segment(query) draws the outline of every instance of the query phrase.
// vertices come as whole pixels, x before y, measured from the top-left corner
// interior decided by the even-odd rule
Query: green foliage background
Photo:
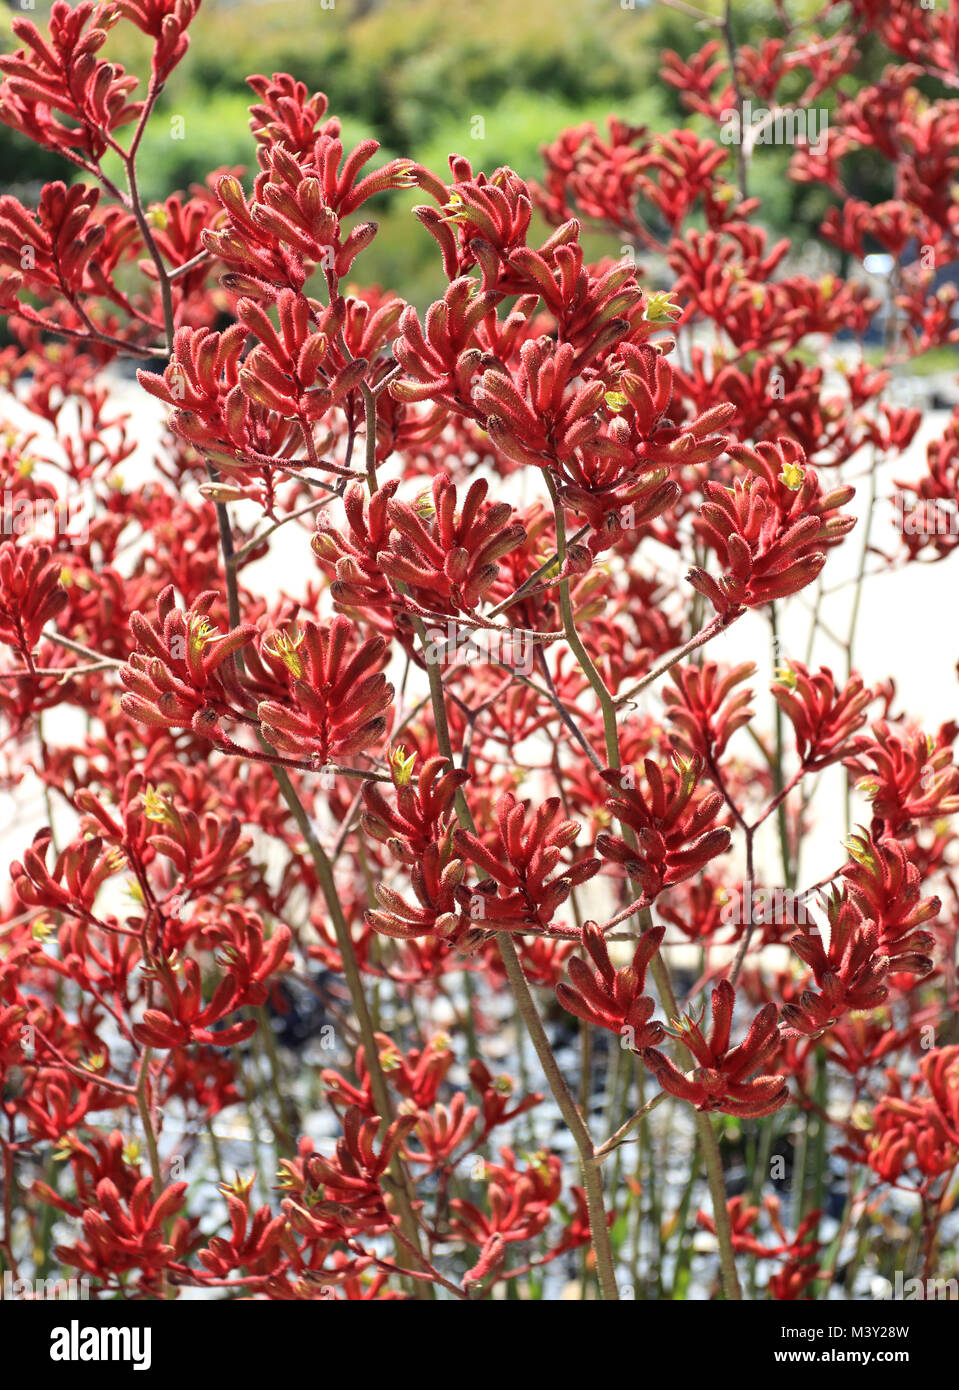
[[[591,119],[602,125],[609,113],[659,130],[687,120],[677,93],[658,77],[664,47],[690,54],[712,35],[689,17],[647,0],[589,0],[233,0],[205,0],[191,28],[190,52],[167,85],[142,144],[140,185],[151,201],[200,180],[215,167],[244,165],[250,180],[256,168],[246,109],[252,97],[243,81],[248,74],[286,71],[329,96],[331,112],[342,118],[346,145],[371,135],[382,143],[376,162],[407,154],[445,174],[449,152],[464,154],[486,171],[507,163],[524,177],[538,177],[542,170],[539,149],[564,127]],[[418,192],[381,199],[371,215],[380,221],[380,234],[363,259],[365,278],[402,287],[404,297],[422,303],[443,287],[435,245],[408,213],[422,195]],[[763,218],[774,229],[811,234],[825,209],[825,194],[790,183],[784,176],[790,150],[770,148],[756,164],[752,187],[763,200]],[[23,186],[58,176],[72,181],[78,171],[4,130],[0,134],[0,182],[23,197]],[[125,20],[112,31],[103,55],[142,75],[149,70],[150,43]],[[773,5],[765,0],[745,0],[736,7],[737,41],[756,43],[779,32]],[[37,0],[34,10],[21,10],[16,0],[12,9],[42,25],[50,0]],[[173,116],[183,118],[183,139],[173,138]],[[473,118],[483,117],[484,137],[474,138]],[[595,251],[619,254],[606,238]],[[716,135],[715,127],[697,117],[704,134]],[[718,11],[718,0],[700,0],[703,9]],[[3,48],[17,46],[8,33]]]

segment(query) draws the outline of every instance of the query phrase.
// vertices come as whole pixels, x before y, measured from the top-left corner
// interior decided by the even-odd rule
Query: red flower
[[[279,750],[306,757],[320,764],[366,750],[381,739],[387,727],[385,712],[392,704],[394,689],[381,672],[390,657],[386,640],[378,635],[356,644],[354,625],[344,616],[336,616],[328,626],[306,621],[295,638],[278,631],[259,648],[276,675],[289,681],[289,700],[263,700],[256,709],[266,738]]]
[[[63,295],[74,307],[82,297],[119,297],[106,277],[138,237],[133,217],[116,209],[99,212],[100,190],[78,183],[68,189],[61,181],[44,185],[36,214],[10,195],[0,197],[0,262],[19,272],[26,288],[36,293],[50,290]]]
[[[868,1154],[868,1165],[886,1182],[897,1183],[908,1169],[916,1168],[926,1183],[945,1173],[951,1173],[959,1162],[959,1047],[936,1048],[921,1060],[910,1082],[910,1096],[903,1095],[903,1081],[892,1069],[887,1074],[889,1089],[875,1107],[873,1136]]]
[[[335,277],[346,276],[356,256],[375,237],[376,223],[358,223],[343,239],[340,221],[372,196],[391,188],[410,188],[426,174],[410,160],[395,160],[356,182],[360,171],[378,149],[377,141],[363,141],[343,160],[343,144],[333,133],[318,134],[312,149],[302,162],[276,142],[263,155],[264,170],[255,179],[252,198],[248,203],[239,180],[230,174],[220,179],[215,190],[228,218],[224,229],[203,232],[204,246],[232,269],[227,284],[245,293],[253,289],[270,299],[270,287],[302,290],[310,270],[320,263]]]
[[[480,478],[471,484],[458,514],[456,488],[448,478],[439,474],[432,483],[432,501],[423,497],[416,506],[392,497],[387,503],[387,513],[391,528],[386,547],[376,555],[377,564],[393,585],[408,584],[419,603],[430,609],[453,613],[474,611],[497,579],[500,571],[498,560],[524,543],[527,534],[522,524],[510,520],[514,511],[508,502],[486,503],[488,484]]]
[[[874,920],[880,927],[882,951],[890,957],[891,969],[924,974],[933,968],[929,955],[935,943],[931,933],[916,931],[917,927],[937,916],[941,908],[941,900],[937,896],[921,897],[922,876],[916,866],[908,861],[905,847],[895,839],[887,838],[877,841],[865,832],[851,835],[844,843],[852,858],[842,871],[847,896],[865,917]]]
[[[685,880],[729,847],[731,836],[727,828],[713,826],[724,802],[720,794],[698,789],[701,766],[696,760],[677,760],[677,766],[663,769],[649,758],[643,763],[649,792],[645,795],[632,784],[632,769],[603,772],[603,779],[620,793],[617,798],[606,803],[609,811],[635,834],[635,846],[606,831],[597,836],[596,851],[605,859],[624,865],[628,874],[639,880],[648,903],[665,887]]]
[[[113,1182],[106,1177],[96,1185],[96,1204],[84,1209],[82,1219],[84,1239],[73,1245],[57,1247],[55,1252],[58,1258],[98,1279],[112,1278],[132,1270],[141,1270],[147,1284],[186,1250],[191,1223],[181,1218],[173,1222],[170,1240],[166,1238],[165,1227],[184,1206],[189,1185],[185,1182],[170,1184],[155,1202],[152,1195],[153,1180],[149,1175],[140,1179],[129,1198],[125,1202]]]
[[[853,734],[866,723],[866,711],[873,698],[873,693],[863,685],[862,677],[853,675],[837,693],[833,673],[826,667],[813,674],[799,661],[791,661],[779,670],[771,689],[777,703],[790,720],[795,731],[797,752],[806,770],[818,771],[843,757],[847,753]]]
[[[398,481],[385,482],[367,501],[367,490],[362,484],[353,483],[346,490],[343,501],[348,531],[344,532],[321,516],[311,543],[313,551],[324,565],[334,562],[336,577],[329,588],[338,608],[347,612],[359,609],[366,613],[389,608],[397,600],[380,567],[379,554],[389,546],[392,527],[388,506],[398,486]]]
[[[214,732],[219,715],[230,712],[236,691],[236,678],[229,658],[252,640],[256,629],[251,625],[241,626],[226,634],[217,631],[207,614],[220,597],[214,590],[202,594],[186,613],[176,608],[172,584],[159,595],[156,620],[148,620],[140,611],[131,614],[130,627],[139,647],[119,673],[127,692],[120,701],[126,714],[143,722],[168,728],[193,727],[197,721],[200,731]]]
[[[588,880],[599,870],[599,861],[591,857],[580,858],[571,865],[562,865],[562,853],[575,841],[580,825],[563,817],[558,797],[545,799],[534,812],[508,792],[496,804],[498,845],[494,853],[472,833],[460,828],[453,831],[453,842],[459,856],[489,876],[471,889],[461,888],[456,895],[463,909],[465,923],[512,931],[549,927],[560,904],[566,900],[572,888]]]
[[[48,40],[44,38],[30,20],[15,17],[11,25],[14,34],[27,45],[11,55],[0,56],[0,72],[5,75],[0,87],[0,120],[37,143],[60,152],[89,168],[79,155],[97,162],[108,148],[108,134],[139,117],[144,103],[127,101],[127,95],[139,85],[136,76],[125,74],[119,65],[96,59],[95,55],[107,40],[107,31],[95,23],[109,14],[89,0],[72,7],[63,0],[55,0],[50,12]],[[54,112],[65,114],[70,125],[58,119]]]
[[[703,504],[696,525],[705,542],[714,550],[727,571],[718,581],[698,567],[687,575],[691,585],[711,601],[719,614],[728,614],[793,594],[813,580],[825,564],[824,548],[839,541],[855,524],[855,519],[835,512],[853,493],[848,487],[822,497],[814,471],[802,467],[803,451],[789,440],[776,445],[760,445],[756,451],[735,447],[729,451],[754,471],[756,477],[735,480],[732,489],[707,481],[702,487],[708,500]],[[777,464],[783,469],[774,482],[770,480]]]
[[[352,1106],[343,1117],[343,1137],[337,1142],[335,1154],[331,1159],[312,1153],[298,1161],[284,1160],[282,1188],[292,1194],[283,1201],[283,1210],[294,1231],[315,1238],[340,1238],[355,1233],[388,1229],[391,1223],[382,1182],[395,1153],[417,1122],[417,1115],[404,1115],[387,1126],[377,1151],[377,1142],[381,1126],[379,1117],[364,1118],[360,1110]]]
[[[556,987],[557,998],[563,1007],[585,1021],[621,1035],[631,1051],[639,1053],[661,1041],[665,1032],[663,1024],[650,1021],[655,1005],[654,1001],[643,993],[646,971],[652,957],[658,950],[666,930],[661,927],[648,929],[640,938],[630,967],[614,970],[602,932],[595,922],[585,922],[582,931],[582,943],[593,964],[593,970],[581,956],[571,956],[567,965],[571,986],[561,982]]]
[[[883,948],[881,927],[871,920],[864,920],[853,904],[836,895],[827,903],[830,932],[828,950],[823,944],[818,927],[806,927],[790,940],[791,947],[812,969],[820,994],[804,989],[797,1003],[785,1004],[781,1013],[790,1034],[819,1037],[849,1010],[867,1010],[877,1007],[889,995],[885,979],[890,969],[890,957]],[[896,961],[897,968],[925,973],[931,966],[931,961],[909,954]]]
[[[26,906],[68,911],[81,915],[89,913],[102,884],[118,871],[124,860],[116,849],[104,849],[103,842],[95,836],[88,835],[73,841],[58,854],[51,872],[45,861],[52,837],[48,828],[37,833],[31,846],[24,854],[22,863],[14,862],[11,866],[11,878],[18,897]]]
[[[268,943],[264,941],[263,923],[250,914],[235,914],[213,938],[222,951],[225,970],[209,1003],[205,1004],[200,969],[196,959],[186,958],[182,964],[182,982],[168,959],[160,960],[151,971],[168,999],[165,1008],[152,1007],[145,1009],[142,1021],[134,1025],[133,1034],[143,1044],[160,1050],[183,1047],[195,1042],[215,1046],[231,1046],[249,1038],[257,1028],[256,1019],[245,1019],[219,1029],[213,1027],[228,1014],[248,1004],[261,1005],[267,997],[266,981],[278,968],[287,950],[291,937],[288,927],[277,927]]]
[[[893,728],[884,720],[876,723],[869,735],[860,735],[852,744],[852,755],[845,760],[845,766],[858,777],[856,785],[872,801],[874,814],[873,831],[895,837],[909,832],[916,821],[937,819],[959,810],[959,769],[954,766],[951,744],[955,736],[954,726],[943,726],[937,738],[928,737],[920,731]]]
[[[14,648],[28,664],[32,664],[32,653],[46,624],[67,607],[69,600],[66,590],[60,582],[61,564],[52,558],[50,547],[36,544],[22,545],[7,541],[0,544],[0,640]]]
[[[489,1216],[471,1202],[455,1199],[450,1205],[454,1215],[451,1225],[455,1237],[488,1250],[492,1238],[498,1236],[502,1242],[511,1243],[531,1239],[548,1225],[552,1207],[561,1194],[561,1162],[557,1155],[540,1153],[532,1155],[525,1170],[516,1169],[514,1156],[509,1149],[500,1152],[505,1162],[501,1165],[486,1163],[484,1176],[487,1180]]]
[[[207,1247],[197,1252],[197,1258],[206,1270],[218,1279],[224,1279],[234,1271],[245,1268],[256,1274],[264,1274],[275,1268],[281,1256],[281,1240],[287,1220],[282,1213],[275,1215],[265,1205],[250,1213],[250,1189],[253,1180],[248,1184],[238,1179],[233,1185],[220,1184],[219,1189],[227,1204],[230,1220],[230,1237],[212,1236]]]
[[[434,932],[449,937],[451,944],[458,944],[465,939],[466,933],[460,926],[456,894],[465,877],[466,865],[461,859],[452,857],[449,835],[445,835],[441,844],[429,844],[410,868],[410,885],[416,900],[415,904],[384,882],[374,885],[374,894],[384,911],[368,910],[364,917],[370,927],[388,936],[404,939],[425,936]]]
[[[713,1024],[708,1040],[702,1033],[699,1022],[689,1018],[676,1022],[676,1035],[693,1054],[699,1065],[688,1078],[663,1054],[654,1049],[645,1053],[644,1060],[665,1090],[695,1105],[697,1109],[751,1117],[767,1115],[781,1108],[789,1099],[784,1075],[762,1075],[749,1079],[778,1049],[780,1041],[775,1004],[768,1004],[757,1014],[744,1040],[735,1048],[728,1048],[736,993],[728,980],[723,980],[711,994]]]
[[[753,693],[749,689],[736,691],[735,687],[756,673],[754,663],[744,663],[728,669],[722,676],[717,662],[705,661],[702,666],[688,665],[673,668],[670,675],[677,689],[664,689],[663,700],[667,707],[667,718],[676,728],[675,740],[685,753],[699,757],[708,754],[716,760],[721,757],[732,734],[752,719],[754,712],[748,707]]]
[[[427,759],[413,784],[411,763],[400,746],[389,761],[396,794],[395,808],[387,802],[377,782],[366,782],[363,787],[364,815],[362,821],[364,830],[374,839],[387,845],[395,858],[408,865],[415,865],[429,847],[444,837],[449,826],[453,802],[458,788],[470,780],[467,770],[452,768],[446,759],[439,757]]]
[[[469,1072],[471,1083],[481,1098],[484,1121],[483,1133],[477,1142],[482,1143],[495,1128],[536,1107],[543,1099],[542,1094],[534,1092],[512,1104],[516,1084],[512,1078],[504,1074],[494,1076],[480,1059],[476,1059],[470,1063]]]
[[[476,292],[475,281],[465,276],[453,281],[447,288],[442,299],[433,304],[422,329],[413,306],[406,307],[400,318],[400,333],[394,344],[394,353],[405,374],[390,384],[390,392],[398,401],[409,402],[432,400],[468,417],[477,418],[479,413],[471,402],[471,382],[481,365],[483,354],[476,342],[476,331],[481,321],[495,309],[497,298],[492,293]]]

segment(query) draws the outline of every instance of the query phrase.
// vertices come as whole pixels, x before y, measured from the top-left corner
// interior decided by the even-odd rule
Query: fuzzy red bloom
[[[343,498],[347,528],[342,530],[320,517],[311,546],[324,568],[333,563],[335,577],[329,589],[339,610],[349,612],[360,609],[371,614],[392,606],[396,598],[380,567],[379,554],[388,547],[392,525],[388,505],[398,486],[398,481],[385,482],[367,501],[367,490],[362,484],[353,483],[346,490]]]
[[[475,293],[475,282],[467,276],[452,281],[442,299],[433,304],[422,328],[412,305],[406,308],[400,318],[400,333],[394,344],[395,356],[406,374],[391,383],[389,392],[403,403],[432,400],[460,413],[475,417],[478,413],[471,403],[471,382],[481,365],[483,354],[476,342],[476,330],[483,319],[495,310],[496,296],[485,292]]]
[[[542,1094],[534,1092],[514,1102],[515,1083],[512,1078],[504,1074],[494,1076],[482,1061],[476,1059],[470,1063],[469,1072],[471,1082],[481,1099],[484,1122],[482,1139],[486,1138],[493,1129],[536,1107],[543,1099]]]
[[[797,752],[806,770],[817,771],[846,756],[852,737],[866,722],[866,711],[874,696],[859,676],[851,677],[837,693],[833,673],[826,667],[812,675],[802,663],[792,660],[778,672],[776,680],[770,688],[779,706],[791,721],[795,732]]]
[[[559,905],[567,899],[573,887],[585,882],[599,870],[599,861],[589,856],[564,866],[562,862],[563,853],[575,840],[581,827],[563,816],[559,798],[548,798],[534,811],[507,792],[496,805],[497,845],[493,852],[475,834],[460,828],[453,831],[453,842],[460,857],[487,875],[471,890],[464,887],[456,893],[466,919],[475,925],[515,931],[530,927],[549,928]]]
[[[571,984],[559,983],[556,988],[557,998],[564,1008],[588,1022],[619,1034],[631,1051],[640,1053],[662,1040],[665,1030],[661,1023],[650,1021],[655,1005],[654,1001],[643,993],[648,965],[661,943],[666,930],[662,927],[649,929],[641,936],[630,966],[614,971],[603,935],[595,922],[585,922],[582,931],[582,943],[592,962],[593,968],[580,956],[570,956],[567,967]]]
[[[430,758],[422,767],[414,784],[411,765],[404,759],[403,749],[399,748],[389,762],[396,792],[395,807],[388,803],[377,783],[367,782],[363,788],[364,814],[362,822],[364,830],[375,839],[387,845],[395,858],[408,865],[415,865],[426,850],[445,835],[450,822],[452,805],[457,789],[470,779],[466,769],[451,768],[446,758]]]
[[[465,1093],[457,1091],[449,1105],[438,1104],[428,1113],[421,1116],[413,1133],[421,1146],[421,1151],[407,1146],[405,1153],[410,1162],[423,1166],[425,1171],[431,1171],[442,1167],[450,1158],[454,1151],[469,1139],[479,1114],[479,1109],[475,1106],[467,1107]]]
[[[504,1244],[528,1240],[544,1229],[549,1220],[552,1206],[561,1192],[561,1163],[557,1155],[540,1153],[531,1156],[525,1169],[517,1169],[512,1151],[502,1149],[503,1164],[485,1164],[487,1183],[489,1215],[472,1203],[457,1199],[450,1203],[455,1216],[451,1223],[455,1236],[487,1250],[492,1237],[498,1237]]]
[[[27,289],[37,293],[53,290],[75,305],[82,296],[117,296],[106,277],[138,236],[133,218],[117,209],[99,211],[100,190],[77,183],[69,188],[60,182],[44,185],[36,214],[10,195],[0,198],[0,263],[15,270]]]
[[[634,833],[636,843],[630,844],[621,837],[605,831],[596,837],[596,851],[605,859],[623,865],[630,876],[638,879],[648,902],[665,887],[685,880],[730,846],[730,831],[714,825],[723,805],[722,796],[699,788],[701,765],[696,760],[680,761],[677,766],[664,768],[647,758],[644,767],[648,791],[645,796],[634,784],[631,769],[603,772],[603,779],[620,794],[606,805],[620,822]]]
[[[471,485],[457,513],[457,490],[447,477],[439,475],[433,480],[431,499],[423,497],[415,506],[392,497],[386,504],[390,530],[386,547],[377,553],[376,562],[395,588],[402,584],[408,585],[417,599],[430,608],[453,613],[474,611],[499,576],[499,559],[525,542],[527,532],[520,522],[512,521],[513,509],[507,502],[487,503],[488,484],[479,478]]]
[[[736,690],[736,686],[754,675],[756,669],[754,663],[743,663],[720,674],[720,668],[715,662],[707,661],[702,666],[690,665],[675,668],[669,673],[677,689],[664,689],[663,696],[669,722],[676,727],[676,741],[683,752],[699,758],[708,754],[717,760],[721,757],[732,734],[754,716],[749,706],[752,690]]]
[[[804,451],[789,440],[776,445],[761,445],[754,451],[735,447],[729,451],[749,468],[754,476],[735,480],[732,489],[708,481],[702,486],[707,499],[700,510],[697,529],[727,571],[717,580],[698,567],[687,575],[694,587],[711,601],[721,615],[791,595],[811,582],[825,565],[825,548],[839,541],[854,525],[856,520],[835,510],[853,495],[847,487],[822,496],[814,471],[804,468]]]
[[[236,322],[224,334],[184,326],[176,331],[172,359],[162,377],[142,371],[137,374],[143,388],[174,408],[168,422],[174,432],[197,447],[214,451],[219,466],[233,473],[248,463],[300,467],[305,461],[294,454],[308,430],[362,381],[368,365],[362,358],[341,366],[326,362],[328,335],[311,327],[308,300],[286,289],[277,295],[279,332],[254,300],[240,300]],[[249,333],[259,341],[245,358],[241,356]],[[335,315],[324,325],[332,332],[339,328]]]
[[[312,268],[321,264],[337,277],[346,275],[356,256],[374,238],[376,223],[359,223],[343,238],[339,221],[370,197],[389,188],[413,187],[417,167],[410,160],[396,160],[357,182],[359,171],[378,149],[377,141],[363,141],[343,161],[343,143],[333,134],[319,134],[305,167],[288,151],[276,143],[264,156],[266,167],[255,179],[252,197],[248,202],[238,179],[230,174],[220,179],[215,190],[228,218],[225,229],[204,231],[203,245],[231,269],[227,284],[244,292],[254,289],[270,298],[270,287],[301,291]]]
[[[378,1149],[379,1117],[365,1118],[357,1108],[350,1107],[343,1118],[343,1136],[337,1143],[334,1157],[329,1159],[313,1153],[297,1163],[285,1160],[283,1188],[294,1193],[283,1201],[284,1212],[294,1231],[310,1236],[334,1237],[348,1231],[388,1229],[389,1223],[382,1180],[395,1153],[418,1121],[415,1115],[404,1115],[388,1125]]]
[[[791,1091],[793,1137],[840,1130],[839,1156],[862,1170],[836,1223],[856,1233],[861,1271],[888,1258],[886,1231],[908,1208],[927,1257],[943,1246],[959,1152],[959,1048],[930,1046],[957,1009],[956,720],[928,736],[899,709],[895,673],[837,679],[821,657],[845,580],[822,569],[861,513],[882,504],[889,469],[898,538],[873,534],[855,580],[945,557],[958,547],[959,412],[908,476],[925,417],[908,384],[910,359],[959,344],[959,101],[957,4],[831,0],[813,28],[782,22],[771,36],[738,11],[698,52],[662,53],[663,78],[694,119],[677,129],[581,124],[546,146],[544,186],[453,154],[443,175],[345,136],[325,97],[287,73],[251,76],[249,159],[171,193],[147,164],[191,30],[212,31],[196,0],[53,0],[48,20],[11,19],[14,51],[0,58],[0,122],[70,173],[0,195],[0,382],[12,419],[0,432],[0,797],[52,821],[11,849],[10,894],[0,898],[0,1262],[19,1282],[69,1263],[101,1298],[339,1301],[530,1298],[556,1289],[615,1300],[627,1217],[645,1251],[656,1163],[697,1156],[661,1099],[741,1119],[774,1140]],[[725,1203],[712,1149],[710,1240],[690,1267],[695,1166],[636,1296],[738,1295],[736,1263],[750,1256],[750,1293],[783,1300],[842,1294],[810,1191],[823,1186],[824,1143],[809,1143],[792,1185],[800,1215],[788,1233],[768,1181]],[[417,188],[416,229],[438,249],[439,290],[369,282],[379,208]],[[745,196],[766,144],[787,144],[800,221],[824,207],[822,269],[798,270],[795,239],[771,232],[789,200]],[[873,812],[803,891],[813,814],[836,817],[814,783],[842,762]],[[658,1095],[611,1134],[592,1101],[611,1033],[640,1059]],[[753,713],[752,664],[732,665],[725,631],[749,609],[771,605],[777,657],[769,710]],[[205,1201],[211,1158],[230,1162],[242,1109],[255,1124],[252,1168]],[[560,1109],[520,1086],[524,1024]],[[642,1118],[645,1139],[623,1186],[602,1162]],[[661,1024],[655,1004],[706,990],[703,1012]],[[139,407],[116,377],[121,358],[139,360]],[[878,344],[876,362],[841,363],[842,342]],[[818,576],[822,601],[806,635],[802,589]],[[524,1154],[488,1155],[493,1134],[523,1136]],[[586,55],[592,83],[610,50],[605,32]],[[277,1173],[280,1204],[255,1201]],[[566,1181],[578,1154],[587,1190]],[[806,637],[805,664],[781,656]]]
[[[887,838],[877,841],[865,832],[852,835],[844,842],[852,858],[841,872],[848,897],[865,917],[874,920],[880,927],[882,949],[890,958],[892,969],[923,974],[933,967],[929,955],[935,943],[931,933],[915,929],[937,916],[943,906],[937,896],[921,897],[922,877],[915,865],[909,862],[905,848],[898,840]]]
[[[186,613],[175,607],[173,587],[169,585],[158,597],[155,621],[136,611],[130,617],[130,627],[139,648],[119,673],[127,691],[120,700],[125,713],[145,723],[168,728],[196,727],[202,732],[215,730],[219,716],[230,711],[230,702],[236,691],[236,678],[230,657],[252,640],[256,629],[249,624],[221,634],[207,615],[220,598],[214,590],[202,594]]]
[[[95,55],[107,40],[107,31],[96,22],[107,17],[102,8],[88,0],[72,8],[63,0],[55,0],[50,12],[49,36],[45,39],[34,24],[23,17],[12,20],[13,33],[26,45],[11,55],[0,56],[0,118],[7,125],[48,148],[97,160],[106,152],[108,134],[139,117],[143,103],[127,101],[128,94],[138,85],[137,77],[125,74],[119,65],[100,60]],[[56,112],[66,117],[70,125],[59,119]]]
[[[913,948],[932,946],[931,938],[919,932],[911,941],[893,935],[887,946],[881,925],[863,917],[854,904],[835,894],[827,903],[830,933],[828,949],[824,945],[817,927],[806,927],[789,942],[792,948],[812,969],[820,993],[805,989],[796,1003],[785,1004],[781,1013],[790,1034],[819,1037],[849,1010],[868,1010],[876,1007],[888,997],[886,977],[891,969],[922,974],[931,970],[932,962]]]
[[[58,853],[51,870],[45,862],[52,838],[50,830],[40,830],[21,861],[12,863],[10,873],[18,898],[29,907],[40,907],[57,910],[71,910],[82,914],[90,911],[102,884],[116,872],[122,860],[114,849],[104,849],[103,841],[92,835],[75,840]]]
[[[134,1036],[145,1045],[162,1050],[185,1046],[193,1042],[217,1046],[231,1046],[249,1038],[256,1029],[256,1019],[247,1019],[214,1029],[228,1014],[247,1004],[262,1004],[267,995],[266,980],[278,969],[292,936],[286,927],[278,928],[268,942],[264,942],[262,922],[257,922],[248,915],[237,914],[216,936],[216,944],[222,949],[225,970],[209,1003],[204,1004],[200,969],[195,959],[186,959],[182,966],[182,982],[168,960],[159,961],[152,972],[166,997],[166,1007],[146,1008],[141,1022],[134,1025]]]
[[[904,1093],[903,1081],[894,1070],[887,1072],[888,1090],[875,1107],[873,1134],[868,1155],[869,1166],[886,1182],[898,1182],[908,1170],[916,1169],[925,1182],[954,1170],[959,1160],[959,1047],[936,1048],[921,1060],[911,1080],[908,1095]]]
[[[66,608],[69,601],[67,593],[60,581],[61,566],[52,558],[50,547],[42,545],[20,545],[7,540],[0,545],[0,641],[12,646],[28,663],[46,624]]]
[[[737,1251],[762,1259],[783,1261],[781,1269],[770,1277],[768,1288],[772,1297],[778,1300],[790,1300],[801,1296],[803,1289],[819,1275],[820,1271],[815,1258],[821,1247],[815,1235],[822,1213],[818,1209],[808,1213],[797,1228],[794,1237],[790,1238],[783,1226],[779,1197],[769,1194],[761,1205],[747,1206],[743,1197],[737,1196],[727,1202],[733,1248]],[[778,1243],[765,1243],[753,1232],[762,1215],[767,1218]],[[715,1235],[716,1229],[714,1218],[701,1210],[697,1215],[698,1224]]]
[[[388,647],[384,638],[375,636],[357,645],[353,623],[339,615],[328,626],[306,621],[296,638],[278,632],[261,644],[261,653],[277,675],[289,681],[288,701],[264,700],[256,708],[265,736],[276,749],[307,757],[319,764],[363,751],[379,741],[387,729],[386,710],[391,706],[394,690],[381,671],[388,661]]]
[[[959,769],[954,764],[951,744],[955,736],[954,726],[944,726],[937,738],[928,737],[918,730],[897,729],[883,720],[873,726],[871,734],[860,735],[852,744],[852,754],[845,761],[846,767],[858,777],[856,785],[872,800],[874,815],[873,827],[884,834],[897,836],[908,832],[916,821],[937,819],[959,810]]]
[[[220,1184],[220,1190],[227,1204],[230,1220],[230,1236],[212,1236],[207,1247],[197,1252],[197,1259],[211,1275],[222,1280],[236,1270],[247,1268],[256,1274],[264,1274],[275,1268],[281,1256],[280,1246],[286,1220],[282,1213],[274,1215],[268,1207],[260,1207],[251,1213],[249,1186],[239,1179],[232,1185]]]
[[[423,936],[437,932],[459,942],[465,934],[459,928],[459,918],[456,894],[466,875],[466,865],[462,859],[453,857],[447,834],[441,844],[428,845],[410,868],[410,885],[416,900],[415,904],[387,884],[379,883],[374,886],[375,897],[384,911],[368,910],[364,918],[372,928],[388,936],[405,939]]]
[[[711,994],[712,1028],[708,1038],[701,1031],[700,1023],[690,1018],[676,1022],[676,1035],[689,1048],[699,1065],[688,1078],[665,1055],[654,1049],[645,1053],[644,1060],[665,1090],[692,1103],[697,1109],[753,1117],[769,1114],[781,1108],[788,1101],[788,1089],[784,1075],[762,1075],[749,1079],[779,1049],[780,1041],[775,1004],[767,1004],[756,1016],[744,1040],[734,1048],[729,1047],[735,992],[728,980],[723,980]]]

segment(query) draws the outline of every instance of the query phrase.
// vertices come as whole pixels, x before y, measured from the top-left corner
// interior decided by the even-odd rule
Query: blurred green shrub
[[[679,93],[658,78],[660,55],[668,46],[690,54],[713,32],[664,6],[639,0],[631,10],[618,0],[387,0],[206,0],[191,28],[190,52],[168,83],[143,141],[139,181],[149,201],[201,181],[216,166],[245,165],[250,181],[257,165],[246,112],[251,96],[244,80],[252,72],[290,71],[308,86],[328,94],[332,112],[342,119],[346,145],[371,136],[382,142],[377,163],[402,153],[417,158],[444,175],[450,151],[466,155],[478,169],[508,164],[527,179],[542,174],[539,149],[564,127],[592,119],[603,127],[608,112],[660,130],[688,120]],[[381,233],[362,260],[366,278],[401,284],[418,303],[443,288],[435,243],[408,215],[417,195],[381,199],[369,214],[381,221]],[[788,150],[770,149],[753,163],[752,190],[764,199],[763,220],[801,240],[818,224],[825,208],[824,195],[787,181]],[[4,130],[0,143],[0,181],[13,192],[56,177],[77,178],[73,167]],[[773,0],[736,0],[736,39],[755,44],[778,32]],[[130,23],[112,29],[104,54],[137,73],[148,72],[150,44]],[[41,26],[51,0],[38,0],[28,16]],[[619,254],[611,239],[591,238],[597,254]],[[868,199],[873,193],[868,171],[854,191]],[[812,14],[819,0],[796,0]],[[121,177],[119,162],[106,160],[112,175]],[[716,13],[721,0],[697,0]],[[715,135],[704,119],[694,118],[703,133]]]

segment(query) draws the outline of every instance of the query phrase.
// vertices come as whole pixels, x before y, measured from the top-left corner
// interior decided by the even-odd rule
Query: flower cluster
[[[145,163],[178,67],[188,87],[199,0],[56,0],[43,22],[18,15],[0,69],[0,122],[54,159],[59,177],[0,195],[0,670],[0,795],[19,798],[8,830],[9,890],[0,894],[0,1273],[19,1279],[78,1272],[101,1300],[495,1301],[553,1295],[706,1299],[861,1297],[897,1257],[888,1233],[909,1223],[929,1262],[953,1220],[959,1129],[957,829],[959,724],[903,700],[892,599],[864,603],[865,584],[908,571],[915,627],[942,603],[930,588],[959,547],[959,412],[927,414],[896,397],[911,358],[955,350],[959,72],[955,7],[847,0],[799,23],[785,0],[766,24],[734,2],[703,37],[682,4],[667,33],[654,6],[635,19],[654,38],[676,128],[581,123],[545,145],[541,182],[455,154],[439,172],[368,137],[352,142],[326,97],[286,72],[250,76],[249,160],[144,203]],[[753,168],[787,122],[795,197],[761,205]],[[427,257],[416,284],[373,284],[399,237]],[[888,625],[889,671],[861,658],[863,621]],[[117,360],[137,362],[139,412],[117,404]],[[928,680],[950,686],[957,652],[930,641]],[[774,234],[787,206],[801,236]],[[821,101],[829,129],[806,123]]]

